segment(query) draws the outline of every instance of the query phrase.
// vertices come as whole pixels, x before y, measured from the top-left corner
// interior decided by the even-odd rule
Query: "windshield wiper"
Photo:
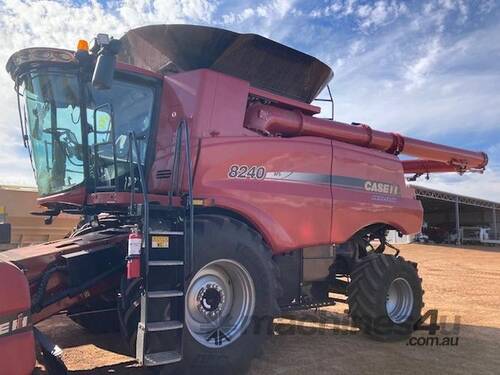
[[[17,94],[17,102],[21,131],[23,143],[24,147],[28,150],[30,161],[34,176],[36,177],[35,167],[34,165],[32,151],[29,142],[27,126],[26,109],[21,111],[21,106],[20,99],[22,95],[19,89],[19,83],[21,79],[21,76],[18,76],[16,80],[14,88]],[[24,115],[24,122],[23,119],[23,113]]]

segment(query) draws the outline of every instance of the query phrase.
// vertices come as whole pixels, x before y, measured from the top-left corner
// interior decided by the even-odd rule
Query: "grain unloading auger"
[[[392,133],[375,130],[365,124],[348,124],[336,121],[331,121],[306,115],[300,111],[277,108],[271,105],[261,104],[251,105],[246,115],[246,126],[267,135],[277,135],[287,137],[309,136],[326,138],[359,146],[378,150],[394,155],[405,154],[419,159],[415,160],[402,160],[404,173],[456,172],[463,173],[469,171],[483,171],[488,162],[487,155],[482,152],[475,152],[447,146],[403,136],[397,133]]]
[[[96,331],[119,329],[142,365],[175,371],[237,373],[244,371],[268,334],[272,318],[284,311],[347,303],[353,323],[364,332],[382,341],[407,338],[422,313],[422,288],[415,264],[386,253],[385,231],[392,229],[404,234],[420,232],[423,209],[405,180],[404,173],[483,171],[487,162],[486,155],[374,130],[366,125],[350,125],[316,118],[319,108],[310,104],[332,77],[331,69],[315,58],[256,35],[243,35],[209,27],[174,25],[145,27],[130,31],[119,41],[99,34],[91,48],[82,40],[76,52],[49,48],[31,48],[14,53],[6,67],[16,83],[24,141],[30,152],[44,213],[50,220],[61,212],[82,215],[82,222],[66,239],[0,253],[0,349],[3,374],[29,374],[34,364],[34,325],[62,310],[83,327]],[[56,348],[37,330],[36,339],[47,357]],[[398,156],[403,153],[416,158],[402,161]]]

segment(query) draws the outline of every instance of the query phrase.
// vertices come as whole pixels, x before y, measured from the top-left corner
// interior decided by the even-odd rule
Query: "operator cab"
[[[90,49],[86,41],[79,41],[76,52],[49,48],[30,48],[16,52],[7,62],[7,69],[16,83],[24,142],[30,153],[40,196],[39,203],[57,212],[76,208],[80,211],[99,211],[97,205],[101,205],[102,212],[123,211],[137,201],[134,192],[146,192],[146,181],[151,181],[154,202],[172,204],[172,196],[181,197],[183,172],[179,166],[182,158],[176,159],[183,132],[171,131],[167,120],[158,125],[158,103],[164,80],[169,88],[182,84],[183,72],[210,70],[212,75],[219,74],[230,77],[241,86],[240,95],[244,101],[286,102],[285,107],[302,108],[307,113],[316,113],[316,107],[309,105],[334,75],[328,66],[311,56],[257,35],[236,33],[211,27],[184,25],[154,25],[131,30],[118,40],[99,33]],[[178,102],[175,88],[170,103],[178,106],[179,110],[206,99],[207,94],[194,88]],[[191,124],[194,135],[201,118],[220,122],[213,112],[207,116],[198,114]],[[220,111],[220,119],[227,115],[225,98],[218,102],[214,101],[214,108]],[[154,155],[156,148],[154,137],[157,133],[160,138],[158,155]],[[156,178],[165,179],[174,176],[167,182],[154,184]],[[179,80],[174,84],[167,78],[178,74]],[[241,123],[244,109],[233,120]],[[171,120],[177,115],[177,110],[171,112]],[[186,138],[190,130],[185,122]],[[173,156],[167,160],[166,155],[173,151]],[[198,78],[193,72],[193,83]],[[236,107],[242,104],[236,99]]]
[[[69,51],[44,48],[33,48],[20,51],[11,56],[6,68],[15,80],[19,101],[19,108],[25,146],[29,149],[41,202],[48,202],[47,207],[61,204],[61,194],[77,191],[79,187],[83,193],[67,202],[82,206],[88,193],[141,191],[138,179],[138,162],[145,166],[148,157],[148,147],[154,115],[155,101],[160,90],[161,80],[120,69],[114,72],[114,64],[110,72],[112,80],[107,88],[92,83],[92,75],[96,76],[95,63],[87,52],[87,58],[78,58],[79,50],[76,54]],[[57,203],[50,204],[54,195],[57,195]],[[137,148],[132,140],[133,133]]]

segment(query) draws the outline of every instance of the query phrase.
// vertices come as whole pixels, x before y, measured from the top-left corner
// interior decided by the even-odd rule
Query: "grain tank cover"
[[[164,74],[207,68],[248,81],[252,86],[294,99],[309,103],[314,99],[332,78],[334,72],[325,64],[311,56],[261,36],[253,34],[241,34],[213,27],[186,25],[153,25],[130,30],[122,38],[122,49],[118,57],[119,61]]]

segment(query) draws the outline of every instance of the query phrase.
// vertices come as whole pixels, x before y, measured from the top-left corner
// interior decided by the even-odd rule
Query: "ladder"
[[[182,333],[184,316],[184,231],[162,231],[150,229],[145,237],[145,248],[149,246],[149,256],[147,260],[146,269],[141,297],[141,315],[137,333],[136,358],[141,365],[148,366],[155,366],[171,364],[182,360]]]
[[[141,307],[140,320],[138,324],[136,347],[136,358],[140,364],[148,367],[172,364],[182,361],[184,319],[186,282],[192,271],[194,222],[194,213],[192,193],[192,172],[189,139],[189,131],[186,123],[183,119],[178,127],[174,159],[174,180],[169,196],[170,206],[160,206],[149,203],[144,173],[140,159],[139,146],[134,134],[131,134],[131,144],[135,147],[138,164],[138,169],[144,203],[140,210],[143,221],[143,245],[141,261],[142,276]],[[181,157],[180,155],[183,135],[185,139],[185,149],[188,179],[188,193],[184,200],[185,207],[172,207],[173,190],[177,188]],[[150,222],[151,212],[161,215],[163,228],[155,228]]]

